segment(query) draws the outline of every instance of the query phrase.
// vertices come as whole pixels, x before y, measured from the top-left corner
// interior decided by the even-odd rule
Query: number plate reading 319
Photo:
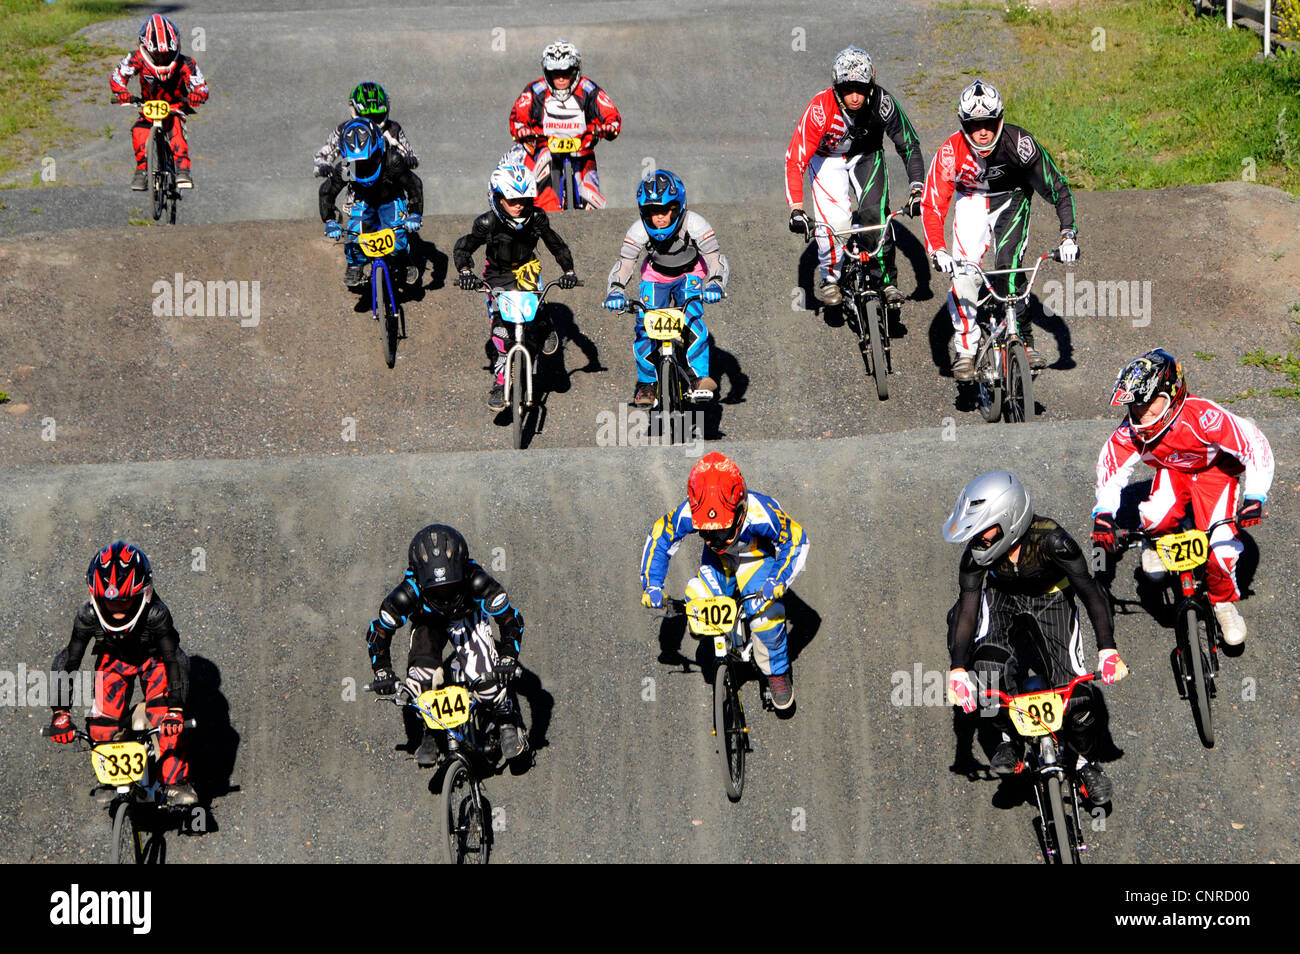
[[[1205,563],[1209,552],[1208,539],[1202,531],[1193,529],[1182,533],[1161,536],[1156,542],[1157,554],[1170,572],[1181,572],[1191,570]]]
[[[92,751],[92,764],[97,777],[103,785],[124,786],[140,780],[143,776],[147,760],[147,750],[144,744],[137,742],[118,742],[98,745]]]
[[[650,339],[660,341],[672,341],[681,337],[684,326],[684,313],[679,309],[657,309],[644,312],[643,324],[647,335]]]
[[[165,101],[157,100],[143,102],[141,108],[142,112],[146,119],[153,121],[157,121],[165,119],[170,115],[171,109],[170,104]]]
[[[467,690],[460,685],[423,692],[417,700],[423,719],[431,729],[445,729],[458,727],[469,720],[470,704]]]
[[[1011,718],[1018,732],[1023,736],[1041,736],[1059,730],[1062,725],[1065,705],[1061,696],[1053,692],[1043,692],[1013,697],[1014,707],[1010,708]]]

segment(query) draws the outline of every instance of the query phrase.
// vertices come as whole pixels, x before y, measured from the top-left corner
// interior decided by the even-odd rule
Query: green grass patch
[[[88,42],[72,35],[91,24],[124,16],[132,5],[131,0],[64,0],[50,5],[43,0],[5,0],[0,6],[0,87],[5,93],[0,99],[0,176],[38,155],[70,130],[54,118],[53,108],[75,76],[101,71],[106,60],[123,55],[126,51]],[[107,75],[103,77],[104,103],[108,102]]]
[[[989,74],[1006,98],[1008,120],[1029,129],[1048,149],[1073,183],[1085,189],[1156,188],[1245,179],[1300,193],[1300,55],[1284,53],[1260,61],[1262,41],[1249,29],[1225,30],[1220,18],[1196,17],[1186,0],[1120,0],[1075,4],[1055,10],[1011,1],[1003,16],[1017,43],[1009,69]]]
[[[1244,366],[1259,367],[1271,372],[1284,375],[1291,381],[1290,385],[1269,389],[1266,393],[1272,396],[1300,400],[1300,359],[1294,354],[1268,354],[1262,349],[1257,349],[1240,358],[1240,363]]]
[[[1215,354],[1201,351],[1198,351],[1193,354],[1198,359],[1204,361],[1209,361],[1215,359]]]
[[[6,403],[10,400],[10,396],[4,391],[0,389],[0,404]]]

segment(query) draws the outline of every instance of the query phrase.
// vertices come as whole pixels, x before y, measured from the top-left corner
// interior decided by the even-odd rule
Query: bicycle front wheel
[[[714,678],[714,726],[715,750],[719,758],[728,798],[733,802],[739,801],[743,793],[746,743],[742,712],[737,689],[733,679],[730,665],[724,660],[720,665]]]
[[[1179,652],[1183,661],[1180,669],[1185,675],[1189,700],[1192,704],[1194,717],[1199,735],[1205,747],[1212,748],[1215,742],[1211,709],[1210,687],[1207,677],[1207,663],[1206,654],[1209,650],[1209,633],[1203,609],[1199,604],[1189,603],[1179,611],[1176,629]]]
[[[120,801],[114,812],[111,838],[112,850],[112,864],[141,864],[141,834],[138,830],[131,811],[131,804],[126,801]]]
[[[879,400],[888,400],[888,370],[885,355],[882,331],[882,309],[879,301],[873,297],[869,297],[859,303],[859,318],[866,324],[869,338],[872,371]]]
[[[442,785],[440,813],[446,854],[445,859],[448,864],[487,864],[489,851],[485,821],[473,776],[465,762],[457,757],[448,767]]]
[[[1035,405],[1032,389],[1032,381],[1027,352],[1024,345],[1018,342],[1006,349],[1006,403],[1004,411],[1007,422],[1032,422],[1035,414]]]
[[[976,366],[976,378],[978,393],[978,404],[981,415],[986,422],[993,423],[1000,419],[1003,409],[1003,374],[1000,366],[1005,352],[998,348],[992,348],[984,354],[982,361]],[[993,365],[992,374],[989,373],[989,364]]]
[[[517,351],[511,359],[511,377],[512,381],[511,394],[512,436],[514,449],[522,449],[524,415],[526,411],[524,402],[526,362],[523,354]]]
[[[659,406],[658,435],[661,443],[675,443],[674,434],[674,425],[683,406],[683,383],[675,361],[671,356],[664,356],[660,362],[659,375]]]
[[[381,319],[382,344],[385,362],[388,368],[393,368],[395,363],[398,334],[398,314],[392,286],[391,274],[387,265],[377,263],[372,270],[372,279],[375,313],[376,317]]]
[[[152,216],[155,221],[160,219],[163,211],[165,200],[165,187],[163,181],[164,177],[160,161],[159,133],[155,128],[148,141],[146,155],[146,166],[147,180],[151,194],[152,208]]]
[[[1054,774],[1049,776],[1046,783],[1047,791],[1047,809],[1051,817],[1045,820],[1044,831],[1050,833],[1049,839],[1054,842],[1054,857],[1050,856],[1045,859],[1049,864],[1073,864],[1076,859],[1071,830],[1066,820],[1060,777]]]

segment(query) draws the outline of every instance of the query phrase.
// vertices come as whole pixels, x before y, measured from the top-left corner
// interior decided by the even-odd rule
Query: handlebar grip
[[[191,718],[184,721],[183,728],[188,730],[197,728],[198,722],[196,718]]]
[[[54,731],[52,726],[48,725],[40,727],[39,734],[40,736],[46,738],[52,737]]]

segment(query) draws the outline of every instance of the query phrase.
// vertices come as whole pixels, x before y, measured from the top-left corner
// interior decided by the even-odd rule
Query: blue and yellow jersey
[[[808,537],[802,526],[789,517],[774,498],[751,490],[747,495],[745,520],[725,555],[738,562],[769,559],[775,561],[770,577],[787,587],[804,566],[809,543]],[[662,587],[666,578],[669,562],[683,539],[694,531],[689,501],[683,501],[675,510],[656,521],[645,542],[641,562],[641,584],[643,589],[653,586]]]

